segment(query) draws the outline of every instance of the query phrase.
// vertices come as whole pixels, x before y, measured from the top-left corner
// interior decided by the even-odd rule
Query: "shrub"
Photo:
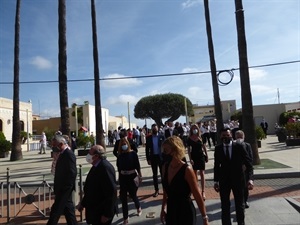
[[[27,132],[25,131],[21,131],[20,134],[20,136],[22,144],[24,144],[26,142],[27,138]],[[29,133],[28,136],[30,138],[33,136]]]
[[[291,137],[296,138],[299,136],[300,136],[300,122],[297,122],[293,123],[287,123],[285,127],[288,137],[291,138]]]
[[[286,125],[289,119],[289,118],[293,117],[297,117],[300,118],[300,113],[298,112],[284,112],[280,114],[279,119],[279,125],[284,126]]]
[[[80,132],[77,138],[77,146],[79,147],[83,147],[85,150],[88,146],[89,148],[92,144],[93,146],[94,141],[94,137],[92,136],[85,136],[83,132]]]
[[[266,135],[263,130],[261,126],[256,126],[255,128],[255,132],[257,140],[259,140],[266,139]]]
[[[11,149],[11,142],[7,140],[6,139],[5,134],[4,136],[3,132],[0,132],[0,152],[9,152]]]

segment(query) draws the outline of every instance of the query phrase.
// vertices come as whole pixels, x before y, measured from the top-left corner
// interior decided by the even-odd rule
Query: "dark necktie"
[[[227,144],[226,147],[226,156],[229,161],[230,159],[229,150],[229,146]]]

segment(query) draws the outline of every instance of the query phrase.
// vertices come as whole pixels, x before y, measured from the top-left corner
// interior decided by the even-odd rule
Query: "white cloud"
[[[202,1],[200,0],[188,0],[182,3],[183,10],[184,9],[185,9],[196,6],[197,5],[201,4]]]
[[[267,71],[260,69],[250,68],[249,71],[250,82],[260,81],[258,82],[260,82],[266,78],[268,74]],[[239,83],[240,79],[240,76],[238,75],[237,77],[235,74],[234,79],[234,81],[236,82],[238,81]],[[236,72],[235,73],[236,75]]]
[[[107,99],[107,103],[111,105],[122,104],[127,104],[129,102],[130,104],[134,104],[140,99],[132,95],[121,95],[119,96],[114,97],[110,97]]]
[[[182,71],[182,73],[188,73],[199,72],[199,69],[197,68],[192,68],[186,67],[188,68],[184,68]]]
[[[188,88],[188,95],[193,98],[194,97],[200,96],[198,95],[201,93],[203,93],[203,89],[202,89],[198,87],[192,87]]]
[[[249,71],[250,80],[252,81],[256,81],[258,80],[260,81],[267,76],[267,72],[265,70],[257,69],[250,68]]]
[[[110,74],[103,78],[106,79],[110,79],[108,80],[104,80],[102,81],[103,85],[103,87],[108,88],[126,87],[131,86],[138,86],[142,84],[143,83],[142,81],[137,79],[138,78],[126,78],[126,76],[125,75],[114,73],[116,74]],[[116,79],[119,78],[121,79]]]
[[[50,61],[40,56],[37,56],[31,59],[33,60],[30,61],[30,65],[31,64],[35,66],[39,69],[48,69],[52,68],[53,65],[52,64]]]
[[[257,96],[262,95],[270,94],[274,93],[274,97],[276,93],[276,91],[277,89],[273,87],[264,85],[251,85],[251,91],[253,96]]]

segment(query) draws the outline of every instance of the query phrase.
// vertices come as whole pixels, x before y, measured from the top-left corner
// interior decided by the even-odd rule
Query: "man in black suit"
[[[253,182],[252,178],[253,174],[253,169],[252,164],[250,158],[245,149],[241,144],[232,141],[232,135],[230,129],[226,128],[221,130],[221,137],[222,143],[215,147],[214,160],[214,182],[215,180],[214,189],[218,192],[220,192],[221,203],[222,213],[222,225],[231,225],[230,210],[230,193],[232,189],[234,197],[236,213],[236,218],[239,225],[244,225],[245,217],[244,208],[245,210],[244,201],[244,192],[245,182],[247,182],[249,189],[253,189]],[[249,177],[249,181],[245,181],[245,171],[247,171]]]
[[[251,163],[253,160],[253,156],[252,149],[250,144],[244,141],[245,137],[245,135],[243,131],[242,130],[238,130],[235,132],[235,136],[236,142],[242,144],[243,146],[246,150],[251,160]],[[249,208],[248,198],[249,196],[249,192],[247,183],[245,183],[244,197],[245,207],[245,208]],[[245,171],[245,180],[248,181],[249,179],[248,171],[246,169]]]
[[[167,123],[164,129],[164,137],[167,138],[173,135],[174,130],[173,123],[172,121],[168,121],[170,122],[165,122]]]
[[[161,175],[161,171],[163,160],[163,158],[161,148],[162,143],[164,140],[164,136],[158,132],[158,127],[155,123],[151,126],[152,132],[152,134],[146,137],[146,148],[145,148],[147,163],[148,161],[148,165],[151,165],[153,176],[153,182],[155,190],[154,194],[151,196],[156,197],[157,197],[159,193],[158,180],[158,168],[160,172]]]
[[[89,172],[86,179],[84,187],[84,196],[81,202],[78,204],[77,208],[80,212],[85,208],[86,222],[93,225],[110,225],[117,210],[117,186],[116,181],[115,170],[111,163],[106,160],[105,152],[104,148],[100,145],[94,145],[89,151],[89,153],[86,157],[87,162],[92,164],[92,167]]]
[[[268,124],[265,120],[264,118],[261,123],[260,124],[260,125],[262,128],[265,134],[266,135],[267,135],[268,125]]]
[[[76,158],[73,152],[69,147],[65,138],[60,135],[56,135],[53,139],[53,147],[57,149],[60,153],[56,163],[54,181],[54,188],[55,200],[51,208],[50,217],[46,225],[56,225],[58,222],[61,215],[64,214],[68,225],[77,225],[75,213],[75,209],[74,204],[72,200],[72,193],[75,189],[75,184],[77,173]]]

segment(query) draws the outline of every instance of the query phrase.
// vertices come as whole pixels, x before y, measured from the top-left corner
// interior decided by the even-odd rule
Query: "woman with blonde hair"
[[[201,185],[202,195],[204,200],[206,199],[205,192],[205,175],[204,177],[205,171],[205,165],[208,161],[208,156],[206,147],[202,140],[200,130],[197,124],[193,124],[190,129],[190,133],[187,142],[189,159],[194,171],[196,178],[198,178],[198,172],[199,170],[201,181],[200,180]]]
[[[185,148],[181,139],[176,136],[171,136],[165,140],[162,146],[166,159],[166,161],[162,169],[163,198],[160,218],[163,224],[172,225],[196,225],[196,211],[190,195],[193,194],[195,200],[202,215],[204,225],[209,225],[208,218],[206,214],[206,208],[199,187],[198,183],[193,170],[187,163],[182,160],[185,156]]]
[[[131,149],[130,143],[127,138],[124,137],[120,139],[118,149],[117,166],[119,174],[120,198],[122,203],[123,219],[123,224],[128,224],[128,209],[127,192],[131,197],[137,210],[137,215],[140,216],[142,211],[139,200],[137,196],[138,184],[142,181],[142,177],[140,164],[137,153]]]

